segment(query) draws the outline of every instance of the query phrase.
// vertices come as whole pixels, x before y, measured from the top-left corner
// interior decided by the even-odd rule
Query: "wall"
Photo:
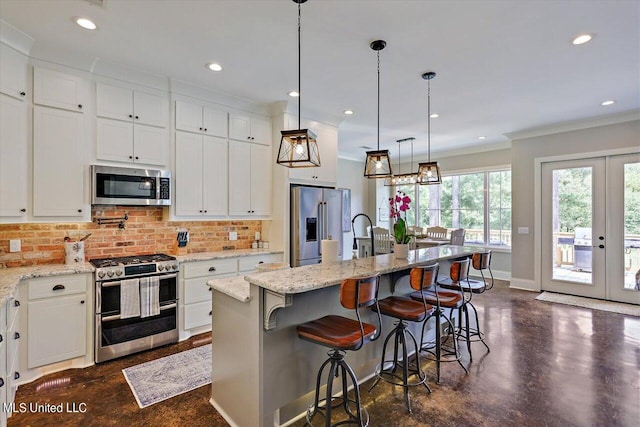
[[[338,169],[337,188],[347,188],[351,190],[351,218],[360,213],[364,213],[369,215],[367,208],[368,204],[368,190],[369,180],[363,177],[364,163],[356,161],[344,159],[338,159]],[[343,258],[348,259],[352,256],[353,236],[353,232],[343,233]],[[366,236],[366,227],[368,223],[365,218],[361,217],[356,220],[354,226],[357,236]]]
[[[640,119],[616,124],[606,125],[539,136],[513,139],[512,146],[512,226],[514,231],[519,227],[529,227],[530,234],[524,235],[513,234],[512,259],[512,286],[540,290],[540,283],[535,283],[536,275],[534,264],[535,248],[535,235],[540,231],[535,229],[535,211],[539,206],[534,198],[536,175],[535,160],[539,158],[570,155],[575,158],[592,153],[604,152],[608,150],[625,149],[636,152],[640,151]]]
[[[165,253],[177,255],[222,250],[223,246],[232,246],[236,249],[250,249],[256,231],[261,231],[261,221],[164,221],[162,207],[102,207],[92,209],[92,218],[103,217],[118,217],[127,213],[129,217],[124,230],[119,229],[117,225],[99,225],[95,222],[87,223],[37,223],[0,225],[0,267],[11,267],[64,262],[63,240],[66,235],[76,240],[89,233],[93,233],[85,242],[85,259],[156,253]],[[190,240],[186,248],[176,248],[177,228],[187,228],[190,233]],[[9,239],[22,239],[22,252],[9,253]],[[229,241],[228,237],[229,231],[237,231],[238,241]]]

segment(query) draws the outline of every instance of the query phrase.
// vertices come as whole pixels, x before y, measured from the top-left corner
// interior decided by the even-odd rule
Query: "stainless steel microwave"
[[[92,189],[92,204],[115,205],[162,206],[171,205],[171,172],[166,170],[141,169],[95,165],[91,165]]]

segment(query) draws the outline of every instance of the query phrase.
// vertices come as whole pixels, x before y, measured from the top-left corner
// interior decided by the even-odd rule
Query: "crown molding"
[[[28,56],[35,40],[30,36],[3,20],[0,18],[0,42],[1,42],[22,53]]]

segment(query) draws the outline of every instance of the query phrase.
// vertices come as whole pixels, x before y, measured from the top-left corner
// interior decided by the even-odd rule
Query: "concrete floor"
[[[463,362],[469,366],[469,376],[455,363],[443,364],[441,384],[435,384],[433,361],[424,364],[433,393],[429,395],[422,386],[410,391],[413,414],[407,414],[401,388],[384,383],[379,384],[371,394],[367,392],[370,381],[361,386],[363,402],[369,413],[371,426],[592,426],[636,426],[640,417],[640,318],[533,300],[537,293],[512,290],[497,284],[490,292],[474,296],[473,301],[478,310],[491,350],[489,354],[481,343],[472,344],[473,362],[469,364],[468,354],[463,350]],[[79,370],[69,370],[44,377],[18,389],[16,403],[87,403],[87,412],[82,414],[15,414],[8,422],[8,426],[116,426],[223,426],[227,424],[208,402],[210,391],[209,385],[143,409],[139,408],[121,372],[123,368],[207,343],[207,337],[202,335],[184,342]]]

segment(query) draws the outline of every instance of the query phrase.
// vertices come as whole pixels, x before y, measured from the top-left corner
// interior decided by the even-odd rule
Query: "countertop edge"
[[[283,254],[284,250],[258,249],[240,249],[236,250],[217,251],[197,253],[182,255],[175,255],[178,262],[182,263],[202,261],[240,257],[255,256],[275,254]]]
[[[211,288],[244,303],[248,303],[251,299],[250,294],[250,285],[241,275],[224,279],[212,279],[207,281],[207,285]]]

